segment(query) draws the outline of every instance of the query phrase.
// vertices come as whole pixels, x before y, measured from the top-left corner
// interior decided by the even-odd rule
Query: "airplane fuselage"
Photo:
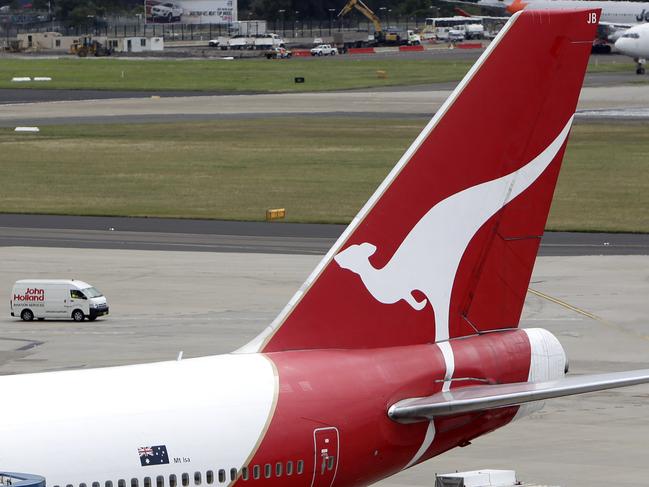
[[[15,400],[6,401],[0,432],[4,444],[12,446],[1,454],[0,462],[15,470],[45,475],[49,486],[100,487],[171,487],[212,483],[216,485],[247,484],[294,486],[343,486],[366,485],[471,440],[510,422],[520,408],[504,408],[479,414],[468,414],[436,421],[432,433],[428,423],[400,424],[389,419],[386,412],[390,405],[404,398],[430,395],[443,389],[445,370],[444,357],[437,343],[412,346],[365,350],[324,350],[294,351],[265,354],[235,354],[115,368],[2,377],[0,384]],[[530,375],[532,349],[539,348],[534,333],[520,329],[451,341],[455,362],[454,386],[525,381]]]
[[[601,15],[600,22],[614,24],[632,24],[641,23],[649,21],[649,3],[645,2],[597,0],[514,0],[510,1],[494,0],[480,0],[477,4],[489,7],[501,7],[505,6],[510,13],[513,13],[524,8],[534,10],[560,10],[591,9],[601,9]]]

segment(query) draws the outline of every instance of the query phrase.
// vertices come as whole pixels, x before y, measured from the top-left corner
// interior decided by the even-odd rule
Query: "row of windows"
[[[240,472],[242,480],[246,481],[251,479],[256,480],[262,478],[262,466],[258,465],[251,467],[243,467],[240,471],[236,468],[232,468],[228,471],[221,469],[215,472],[211,470],[206,471],[205,476],[205,484],[223,483],[236,480]],[[263,465],[263,477],[267,479],[273,476],[280,477],[284,475],[289,476],[294,474],[301,475],[304,473],[304,461],[300,460],[296,462],[288,461],[286,463],[278,462],[274,465],[270,464]],[[180,486],[187,487],[190,485],[190,473],[183,473],[180,478]],[[179,487],[178,479],[175,474],[170,474],[168,478],[168,487]],[[197,486],[202,484],[202,473],[197,471],[193,476],[193,484]],[[158,475],[155,479],[155,487],[165,487],[165,482],[166,478]],[[144,477],[142,487],[154,487],[152,477]],[[139,479],[133,477],[130,481],[130,487],[139,487]],[[127,481],[120,478],[117,482],[117,487],[127,487]],[[113,481],[104,481],[103,487],[114,487]],[[90,487],[102,487],[100,482],[95,481],[90,484]],[[328,465],[329,470],[333,468],[333,461],[334,457],[328,457],[331,459]],[[80,483],[77,487],[88,487],[87,483]],[[76,487],[72,484],[68,484],[64,487]],[[60,487],[58,484],[53,487]]]

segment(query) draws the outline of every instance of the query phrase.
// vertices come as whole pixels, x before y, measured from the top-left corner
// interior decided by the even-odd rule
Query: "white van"
[[[93,322],[98,316],[108,315],[109,311],[106,298],[95,288],[86,282],[75,280],[19,280],[14,284],[10,303],[11,311],[11,316],[19,317],[25,321],[49,319],[72,319],[76,321],[82,321],[86,318]]]

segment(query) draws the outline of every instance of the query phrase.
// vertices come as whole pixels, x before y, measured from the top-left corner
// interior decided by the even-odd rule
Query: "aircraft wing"
[[[495,408],[514,406],[536,401],[615,388],[631,386],[649,382],[649,369],[592,375],[572,376],[557,380],[533,383],[529,382],[491,385],[469,386],[420,398],[411,398],[400,401],[391,406],[388,411],[389,417],[397,422],[408,423],[431,420],[437,417],[482,411]]]

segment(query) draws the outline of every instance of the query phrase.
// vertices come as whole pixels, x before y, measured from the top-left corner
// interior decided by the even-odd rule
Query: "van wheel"
[[[26,309],[21,312],[21,319],[24,321],[31,321],[34,319],[34,315],[32,311],[28,309]]]
[[[74,321],[79,322],[83,321],[85,317],[85,316],[82,310],[77,309],[73,311],[71,316]]]

